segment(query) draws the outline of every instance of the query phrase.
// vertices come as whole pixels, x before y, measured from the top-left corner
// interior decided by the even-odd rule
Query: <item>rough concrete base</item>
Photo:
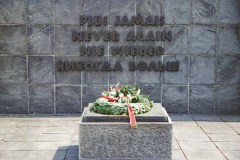
[[[136,160],[146,159],[153,160],[157,159],[160,160],[171,160],[172,156],[172,123],[169,117],[169,122],[141,122],[137,123],[139,128],[133,129],[130,128],[130,124],[126,122],[83,122],[83,117],[85,116],[87,108],[85,109],[81,118],[79,126],[79,146],[80,144],[79,158],[84,160],[86,159],[91,160],[98,159],[102,159],[106,160],[109,159]],[[163,107],[159,107],[163,112],[167,117],[168,115]],[[160,106],[159,104],[154,106]]]

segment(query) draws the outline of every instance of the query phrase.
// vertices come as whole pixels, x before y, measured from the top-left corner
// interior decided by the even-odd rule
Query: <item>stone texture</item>
[[[153,85],[151,86],[141,86],[141,94],[143,94],[149,96],[150,100],[153,100],[155,104],[156,103],[160,103],[161,101],[161,86],[159,85]]]
[[[53,114],[54,112],[54,87],[52,86],[30,86],[29,89],[29,107],[30,113],[35,114]]]
[[[219,22],[222,23],[239,24],[240,22],[240,9],[239,11],[240,6],[240,2],[237,0],[219,0]]]
[[[240,114],[240,94],[239,92],[240,86],[220,86],[216,88],[216,113],[219,114]]]
[[[165,108],[166,108],[167,112],[172,113],[172,112],[177,113],[188,113],[188,90],[187,86],[163,86],[162,95],[162,103]]]
[[[61,55],[65,56],[70,55],[75,55],[79,56],[80,54],[80,42],[78,41],[72,41],[72,31],[76,31],[78,32],[82,29],[79,27],[73,27],[65,25],[56,25],[55,28],[55,54],[57,55]]]
[[[229,26],[220,26],[218,30],[219,34],[218,41],[219,39],[218,52],[221,54],[240,54],[240,39],[239,35],[240,29],[239,27]]]
[[[189,41],[188,34],[188,27],[181,25],[177,25],[179,26],[165,27],[166,31],[172,31],[172,37],[173,37],[171,41],[166,41],[162,44],[164,44],[164,54],[188,54],[188,39]]]
[[[56,69],[55,74],[55,78],[56,84],[81,84],[81,71],[57,71]],[[81,58],[78,56],[70,56],[66,57],[60,56],[62,57],[56,57],[56,62],[59,61],[80,61]]]
[[[1,67],[0,74],[0,84],[26,84],[27,78],[26,57],[18,57],[12,56],[14,57],[5,56],[7,57],[0,56],[0,69]]]
[[[53,0],[28,0],[28,7],[27,11],[28,17],[28,23],[35,24],[51,24],[53,21]]]
[[[27,53],[26,48],[26,30],[25,26],[21,25],[8,26],[6,25],[4,26],[0,26],[0,55],[24,55]]]
[[[53,29],[54,29],[52,25],[43,25],[39,26],[29,26],[28,29],[28,51],[29,55],[49,55],[53,54],[54,42],[53,43],[54,37],[54,33]]]
[[[135,15],[136,11],[136,5],[135,0],[120,0],[122,1],[116,0],[110,0],[110,8],[109,6],[110,10],[109,14],[110,16],[110,23],[108,24],[113,25],[115,21],[115,17],[118,16],[128,16],[128,18],[129,18],[134,15]]]
[[[141,85],[146,85],[153,84],[158,85],[162,83],[162,73],[158,71],[141,71],[137,70],[136,73],[136,84]],[[142,61],[146,62],[149,66],[150,62],[154,61],[156,64],[160,61],[162,61],[162,58],[161,57],[157,57],[153,56],[155,57],[147,57],[149,58],[143,57],[137,57],[136,63],[138,63]]]
[[[27,86],[17,86],[16,85],[6,86],[1,85],[0,88],[0,113],[3,114],[27,114],[28,112]]]
[[[137,0],[136,3],[136,12],[137,14],[141,14],[142,16],[155,15],[161,16],[162,14],[162,3],[161,1],[163,0]]]
[[[1,11],[0,18],[0,24],[23,24],[26,20],[26,10],[25,6],[26,4],[26,0],[18,1],[20,0],[11,0],[7,1],[1,0],[0,3],[0,13]]]
[[[87,85],[95,84],[95,85],[99,84],[103,84],[103,85],[107,83],[105,82],[109,82],[109,75],[108,71],[84,71],[83,70],[82,75],[83,73],[82,84]],[[98,57],[83,57],[80,59],[86,62],[108,62],[107,58],[105,57],[101,57],[101,59]],[[111,72],[113,72],[112,70]],[[101,64],[100,65],[101,67]]]
[[[240,151],[223,151],[223,153],[229,160],[233,160],[240,159]]]
[[[202,85],[200,86],[190,86],[189,101],[189,112],[192,113],[198,113],[213,114],[214,112],[214,89],[212,86],[208,86]]]
[[[219,84],[240,84],[240,56],[219,56],[218,58],[217,56],[216,69],[216,83]]]
[[[190,40],[189,50],[190,54],[215,54],[216,52],[216,27],[214,26],[198,26],[192,25],[190,29],[190,35],[189,42]]]
[[[93,102],[98,98],[100,98],[101,94],[101,92],[102,92],[108,89],[108,87],[106,86],[83,86],[82,89],[82,112],[85,106],[86,108],[88,105],[88,103]]]
[[[190,0],[163,0],[163,11],[165,18],[166,25],[167,24],[189,24],[190,20]]]
[[[210,0],[212,1],[204,0],[192,0],[192,21],[193,23],[202,24],[215,24],[217,21],[217,0]]]
[[[55,24],[74,24],[78,25],[79,23],[79,17],[81,13],[82,9],[81,0],[67,0],[69,1],[61,0],[54,0],[54,10],[55,14],[54,21]]]
[[[108,16],[109,14],[109,0],[82,0],[83,10],[84,15],[92,15],[96,16],[94,15]],[[100,8],[102,9],[99,9]]]
[[[115,57],[111,56],[110,58],[109,56],[109,62],[113,67],[118,60],[121,64],[123,71],[113,71],[109,72],[109,83],[112,84],[117,84],[119,82],[121,85],[126,84],[134,84],[135,81],[134,76],[134,72],[129,71],[128,65],[128,61],[133,59],[131,57],[127,58],[129,57]]]
[[[211,56],[193,56],[192,58],[191,56],[190,69],[190,83],[193,84],[214,84],[215,82],[215,57]]]
[[[32,57],[29,57],[29,66],[28,64],[29,70],[28,68],[29,72],[28,71],[29,82],[31,84],[48,84],[53,83],[54,79],[54,70],[53,57],[49,56],[36,56]]]
[[[218,160],[226,160],[226,159],[220,151],[214,151],[198,150],[183,150],[183,151],[185,154],[187,158],[188,159],[201,160],[205,159]]]
[[[79,140],[80,150],[79,157],[85,159],[90,158],[98,158],[105,159],[109,158],[124,159],[161,159],[170,160],[172,156],[171,154],[172,150],[172,126],[171,121],[163,123],[162,122],[148,123],[139,123],[137,129],[131,129],[128,123],[94,123],[84,122],[81,118],[79,126]],[[84,111],[83,116],[87,116]]]
[[[179,63],[179,71],[170,72],[166,72],[166,70],[163,74],[163,83],[166,84],[188,84],[189,68],[190,67],[189,64],[190,64],[189,61],[190,61],[188,56],[180,55],[176,55],[178,56],[164,56],[163,58],[163,62],[172,61],[178,61]]]
[[[56,88],[56,113],[59,114],[64,114],[62,113],[69,114],[76,114],[81,112],[81,87],[79,86],[59,86],[57,87]]]

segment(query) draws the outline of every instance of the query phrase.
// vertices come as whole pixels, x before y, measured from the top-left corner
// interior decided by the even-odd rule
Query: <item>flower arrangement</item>
[[[153,101],[149,100],[148,96],[142,95],[140,93],[140,88],[136,86],[130,84],[119,87],[119,83],[113,87],[110,87],[108,91],[104,91],[102,92],[102,96],[96,100],[94,104],[91,108],[91,111],[98,113],[112,115],[128,115],[128,107],[130,103],[134,114],[141,114],[150,111],[153,106]]]

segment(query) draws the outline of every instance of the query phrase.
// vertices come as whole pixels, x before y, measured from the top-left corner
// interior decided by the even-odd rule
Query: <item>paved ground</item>
[[[79,116],[70,115],[70,116],[35,117],[25,116],[0,116],[0,159],[5,160],[74,160],[78,158],[78,151],[77,140],[78,134],[77,127]],[[205,116],[197,115],[170,115],[173,120],[173,130],[174,134],[173,143],[173,159],[176,160],[216,160],[240,160],[240,116],[213,116],[203,115]]]

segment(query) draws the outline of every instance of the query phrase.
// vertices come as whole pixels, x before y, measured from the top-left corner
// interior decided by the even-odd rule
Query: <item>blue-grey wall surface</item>
[[[169,113],[178,113],[227,114],[240,114],[240,0],[119,0],[0,0],[0,114],[70,114],[81,113],[84,107],[101,95],[101,91],[105,90],[119,81],[122,84],[135,84],[141,86],[143,94],[147,94],[156,102],[161,102]],[[111,72],[83,71],[57,72],[56,67],[57,60],[85,60],[91,61],[104,60],[111,62],[120,61],[124,68],[124,71]],[[109,48],[115,45],[149,45],[164,46],[164,56],[142,57],[112,56],[109,52]],[[116,30],[121,34],[120,42],[96,42],[92,41],[87,43],[74,42],[71,38],[73,30]],[[153,27],[128,26],[118,27],[113,25],[114,19],[117,15],[130,17],[139,13],[144,16],[153,15],[163,15],[165,19],[165,26]],[[178,72],[128,71],[128,64],[130,60],[137,61],[167,61],[176,60],[180,62],[180,68]],[[129,43],[123,39],[129,30],[142,30],[146,32],[152,30],[162,30],[167,29],[172,31],[172,41],[141,42]],[[97,15],[108,16],[109,22],[108,26],[93,27],[79,26],[79,15]],[[106,45],[105,57],[81,57],[79,51],[80,45]]]

